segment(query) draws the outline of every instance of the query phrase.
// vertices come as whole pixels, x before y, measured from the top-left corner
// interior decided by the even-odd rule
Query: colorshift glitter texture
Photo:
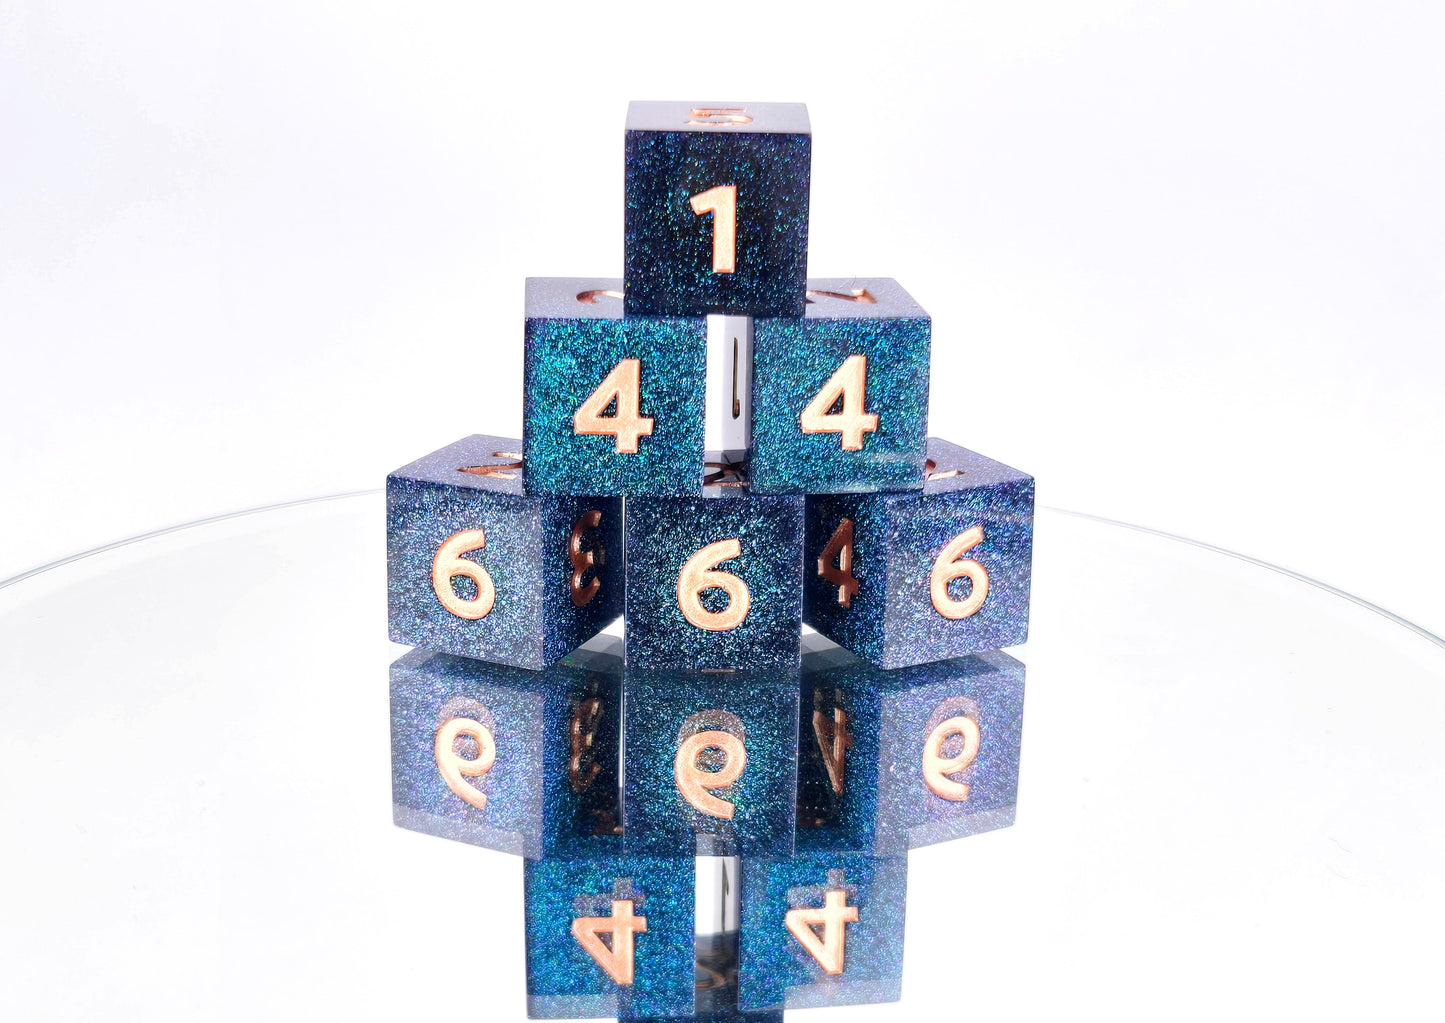
[[[808,497],[806,517],[808,569],[804,577],[804,621],[835,642],[878,666],[896,668],[1020,644],[1027,639],[1035,488],[1030,476],[952,444],[930,437],[927,451],[936,468],[921,492]],[[982,528],[983,541],[962,556],[980,564],[989,574],[989,591],[982,605],[970,616],[954,620],[941,615],[931,600],[930,579],[935,561],[953,538],[973,526]],[[817,572],[816,560],[845,519],[852,520],[854,545],[852,573],[859,587],[846,607],[839,601],[839,586]],[[970,592],[969,580],[957,577],[946,585],[952,600],[964,600]]]
[[[625,729],[624,845],[629,853],[692,855],[699,835],[716,836],[724,849],[740,850],[744,855],[786,855],[792,852],[795,826],[798,670],[741,669],[714,673],[629,669],[624,687]],[[675,762],[680,743],[702,731],[724,731],[743,741],[747,766],[731,786],[712,793],[733,806],[731,820],[701,812],[683,796],[676,781]],[[695,762],[700,771],[715,772],[723,766],[718,754],[704,751]]]
[[[474,434],[390,474],[387,481],[388,608],[390,638],[395,642],[527,668],[544,668],[603,629],[621,613],[623,602],[621,499],[614,497],[573,498],[524,495],[522,469],[480,475],[460,470],[515,462],[518,440]],[[432,588],[432,565],[440,547],[456,534],[466,530],[482,530],[486,545],[462,556],[484,567],[496,590],[495,602],[487,615],[472,621],[449,612]],[[601,583],[596,595],[580,608],[572,600],[573,563],[569,543],[575,525],[592,509],[601,513],[598,527],[582,529],[581,544],[598,562],[584,573],[583,586],[595,578]],[[476,583],[462,575],[451,579],[452,592],[465,601],[476,597]]]
[[[824,279],[807,282],[811,294],[805,318],[759,319],[754,324],[753,443],[746,471],[754,493],[835,493],[922,488],[927,429],[931,320],[894,280]],[[805,433],[799,423],[805,409],[849,357],[866,357],[865,411],[877,415],[877,429],[863,434],[862,450],[845,450],[839,432]],[[875,300],[869,304],[841,297],[860,289]]]
[[[690,1017],[694,1006],[694,922],[695,860],[690,856],[673,858],[621,857],[527,861],[524,872],[528,1015],[533,1018]],[[635,934],[634,981],[630,987],[617,985],[571,934],[572,921],[579,917],[608,917],[613,899],[632,898],[634,915],[646,918],[646,933]]]
[[[628,500],[626,508],[627,581],[626,592],[626,654],[629,667],[700,668],[796,667],[799,663],[799,632],[801,620],[803,497],[751,495],[741,488],[709,488],[702,497]],[[687,620],[678,596],[679,578],[686,562],[709,544],[727,539],[738,539],[741,553],[712,567],[740,578],[748,589],[750,604],[745,618],[731,630],[710,631]],[[730,606],[726,592],[714,587],[702,591],[701,604],[712,613]]]
[[[811,142],[805,109],[797,104],[763,104],[748,109],[758,117],[752,124],[686,129],[688,107],[678,103],[674,120],[653,120],[638,114],[648,104],[634,104],[629,114],[625,146],[625,307],[628,315],[695,315],[702,311],[774,317],[803,315],[807,257]],[[690,198],[724,184],[736,187],[735,270],[728,273],[714,272],[714,214],[697,215]],[[759,131],[771,119],[794,130]]]

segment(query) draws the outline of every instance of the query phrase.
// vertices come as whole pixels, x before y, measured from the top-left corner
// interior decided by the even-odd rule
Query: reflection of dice
[[[895,668],[1019,644],[1027,638],[1035,487],[1030,476],[944,441],[929,438],[929,475],[922,492],[819,496],[808,498],[804,621],[835,642],[878,666]]]
[[[878,858],[858,854],[800,855],[787,860],[743,859],[740,1002],[741,1009],[800,1008],[892,1001],[900,998],[907,885],[907,858],[902,856]]]
[[[806,270],[811,138],[806,106],[796,103],[736,104],[708,107],[679,102],[632,102],[627,117],[625,184],[625,302],[628,315],[692,315],[716,311],[755,316],[802,316]]]
[[[391,669],[393,797],[395,823],[406,828],[529,857],[620,852],[619,773],[621,648],[615,638],[600,637],[551,668],[537,672],[418,650],[399,659]]]
[[[707,668],[796,667],[799,662],[802,573],[802,497],[750,495],[742,485],[709,486],[701,497],[628,500],[627,514],[626,652],[629,667]]]
[[[692,1016],[694,1006],[694,858],[690,855],[673,858],[623,856],[527,861],[524,872],[528,1015],[532,1018],[616,1017],[621,1019]]]
[[[629,669],[626,676],[624,840],[628,852],[658,855],[683,855],[697,849],[697,836],[711,836],[718,850],[785,856],[792,851],[794,838],[798,708],[798,670],[749,669],[708,672]]]
[[[754,324],[753,433],[747,476],[754,492],[833,493],[920,488],[923,484],[927,422],[931,323],[929,317],[894,280],[810,280],[807,314],[800,318],[757,319]]]
[[[390,638],[396,642],[528,668],[546,667],[614,621],[622,609],[621,504],[619,498],[525,496],[517,440],[475,434],[395,471],[387,478],[388,603]]]
[[[799,743],[798,850],[891,853],[1012,825],[1018,780],[1024,689],[1024,665],[998,651],[889,671],[874,667],[812,636],[804,660]]]
[[[701,486],[704,438],[704,380],[706,372],[706,326],[704,318],[622,317],[621,281],[600,279],[531,278],[526,285],[524,436],[529,493],[594,494],[698,493]]]

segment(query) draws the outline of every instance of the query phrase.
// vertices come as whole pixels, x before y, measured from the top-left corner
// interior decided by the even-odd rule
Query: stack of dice
[[[649,102],[630,106],[626,135],[626,232],[624,280],[529,279],[526,290],[524,439],[472,435],[391,474],[387,487],[390,636],[415,648],[391,668],[393,800],[398,826],[525,856],[527,996],[532,1018],[779,1018],[783,1009],[896,1000],[901,987],[908,849],[1012,824],[1017,791],[1024,671],[1000,649],[1026,639],[1034,488],[1031,477],[926,434],[931,323],[924,311],[891,279],[805,280],[811,138],[803,104],[715,106]],[[602,634],[622,615],[624,640]]]

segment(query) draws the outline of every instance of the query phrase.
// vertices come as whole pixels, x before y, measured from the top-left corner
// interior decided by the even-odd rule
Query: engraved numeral
[[[968,559],[959,560],[962,555],[983,541],[982,526],[974,526],[961,533],[947,544],[934,562],[930,576],[930,597],[935,610],[945,618],[957,620],[971,616],[979,610],[988,595],[990,579],[985,568],[976,561]],[[971,589],[967,597],[957,601],[950,597],[948,590],[949,582],[958,577],[966,577],[971,583]]]
[[[949,776],[961,772],[973,763],[980,749],[981,737],[978,723],[971,717],[961,715],[946,719],[934,728],[925,741],[922,759],[922,772],[925,783],[934,794],[944,799],[956,802],[967,801],[970,791],[969,783],[952,780]],[[959,736],[962,740],[962,749],[952,757],[942,756],[943,743],[952,736]]]
[[[465,620],[477,620],[486,616],[494,606],[496,594],[492,579],[484,566],[461,555],[485,548],[486,536],[482,529],[460,531],[448,538],[437,551],[432,563],[431,580],[434,592],[447,611]],[[454,590],[452,580],[456,577],[468,578],[476,585],[477,593],[473,599],[463,599]]]
[[[584,574],[598,564],[599,554],[605,558],[605,552],[583,551],[582,546],[583,533],[589,529],[595,530],[600,526],[601,512],[594,509],[586,512],[574,523],[569,540],[569,552],[573,570],[571,580],[571,599],[574,606],[583,607],[595,597],[602,584],[594,570],[592,579],[583,586]]]
[[[746,114],[746,108],[740,107],[727,107],[713,108],[702,107],[691,109],[689,119],[686,124],[692,126],[722,126],[751,123],[753,118]]]
[[[877,431],[879,419],[877,414],[865,412],[867,360],[865,355],[853,355],[846,358],[800,415],[801,430],[806,434],[840,433],[842,450],[855,451],[863,448],[864,434]],[[841,397],[841,411],[833,414],[829,411]]]
[[[680,573],[677,586],[677,596],[680,610],[690,624],[709,631],[725,631],[735,628],[744,620],[750,607],[750,592],[742,579],[729,573],[712,569],[718,563],[741,555],[741,547],[739,539],[729,538],[709,544],[686,561]],[[718,612],[709,611],[701,602],[701,592],[710,588],[722,589],[729,598],[728,606]]]
[[[786,913],[785,922],[788,930],[820,965],[828,975],[837,976],[844,972],[846,936],[845,924],[858,922],[858,907],[848,905],[846,891],[829,890],[825,894],[825,906],[820,909],[803,908],[790,910]],[[818,926],[823,928],[821,936],[813,929]]]
[[[600,765],[595,761],[593,747],[597,726],[604,712],[603,702],[594,696],[578,702],[574,710],[569,729],[570,745],[569,778],[572,790],[577,793],[585,791],[600,771]]]
[[[574,918],[571,925],[571,934],[588,954],[619,986],[630,986],[634,980],[634,935],[647,932],[647,917],[633,915],[633,902],[629,899],[612,900],[610,917],[584,917]],[[601,939],[601,934],[608,934],[612,937],[610,949]]]
[[[834,706],[831,719],[821,710],[814,710],[812,717],[813,728],[818,747],[822,755],[833,791],[840,796],[845,793],[845,780],[846,751],[854,745],[854,740],[848,728],[848,717],[845,708]]]
[[[712,794],[709,789],[728,789],[741,775],[746,766],[746,745],[736,736],[724,731],[703,731],[688,737],[679,744],[674,766],[675,783],[678,790],[691,805],[705,814],[724,819],[732,819],[736,810],[733,804]],[[723,755],[725,761],[717,771],[707,771],[698,766],[698,757],[707,749],[715,749]]]
[[[579,435],[615,435],[616,452],[634,454],[638,452],[639,437],[653,434],[654,418],[640,415],[640,359],[622,359],[574,414],[574,434]],[[615,398],[617,411],[614,416],[604,418],[603,413]]]
[[[736,252],[736,185],[721,185],[692,196],[689,203],[697,216],[713,213],[713,273],[731,273],[735,272]]]
[[[447,720],[435,733],[434,756],[441,776],[451,791],[476,809],[483,810],[487,804],[487,796],[464,779],[484,776],[492,767],[496,758],[496,747],[492,732],[484,725],[472,719],[458,717]],[[469,759],[458,754],[454,748],[456,740],[464,736],[472,738],[477,743],[478,751],[476,758]]]
[[[850,608],[852,596],[859,591],[859,584],[852,572],[854,553],[854,525],[852,519],[844,518],[823,550],[817,562],[818,576],[838,586],[838,603]]]

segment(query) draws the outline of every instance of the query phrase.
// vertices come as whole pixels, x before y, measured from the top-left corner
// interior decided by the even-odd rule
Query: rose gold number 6
[[[480,529],[461,531],[451,536],[441,545],[433,559],[431,578],[433,591],[447,611],[465,620],[477,620],[486,616],[493,608],[496,595],[494,584],[489,574],[483,566],[462,556],[467,552],[484,549],[486,542],[485,532]],[[472,580],[477,589],[477,595],[468,601],[457,595],[452,585],[452,579],[459,576]]]
[[[965,553],[983,541],[982,526],[974,526],[964,531],[947,544],[934,563],[930,577],[930,595],[933,606],[940,615],[952,620],[964,619],[977,612],[988,595],[989,579],[986,569],[976,561],[970,559],[958,560]],[[954,578],[967,577],[972,585],[970,593],[963,600],[955,600],[948,594],[948,585]]]
[[[740,556],[741,548],[739,539],[731,538],[709,544],[687,560],[680,573],[677,586],[677,596],[680,610],[691,625],[710,631],[726,631],[734,628],[744,620],[750,607],[750,592],[742,579],[729,573],[710,569],[719,562]],[[709,611],[701,602],[701,591],[711,588],[722,589],[730,599],[727,607],[717,612]]]
[[[922,775],[930,791],[944,799],[956,802],[967,801],[970,791],[969,783],[952,780],[949,776],[961,772],[972,764],[980,750],[981,738],[978,723],[972,718],[961,715],[942,721],[926,738],[922,760]],[[962,748],[954,757],[944,757],[942,753],[943,743],[954,734],[962,738]]]
[[[690,736],[679,744],[674,767],[675,782],[678,790],[691,805],[702,812],[723,819],[732,819],[736,810],[733,804],[714,795],[708,789],[727,789],[741,776],[747,761],[745,745],[737,736],[721,731],[703,731]],[[721,769],[714,772],[706,771],[698,767],[697,758],[707,749],[717,749],[726,757]]]
[[[439,772],[451,791],[478,810],[486,809],[487,795],[466,782],[465,778],[481,777],[491,769],[496,759],[496,748],[493,735],[486,726],[475,720],[460,717],[447,720],[436,732],[434,753]],[[478,745],[478,753],[474,759],[463,758],[454,750],[454,742],[461,736],[471,737]]]

